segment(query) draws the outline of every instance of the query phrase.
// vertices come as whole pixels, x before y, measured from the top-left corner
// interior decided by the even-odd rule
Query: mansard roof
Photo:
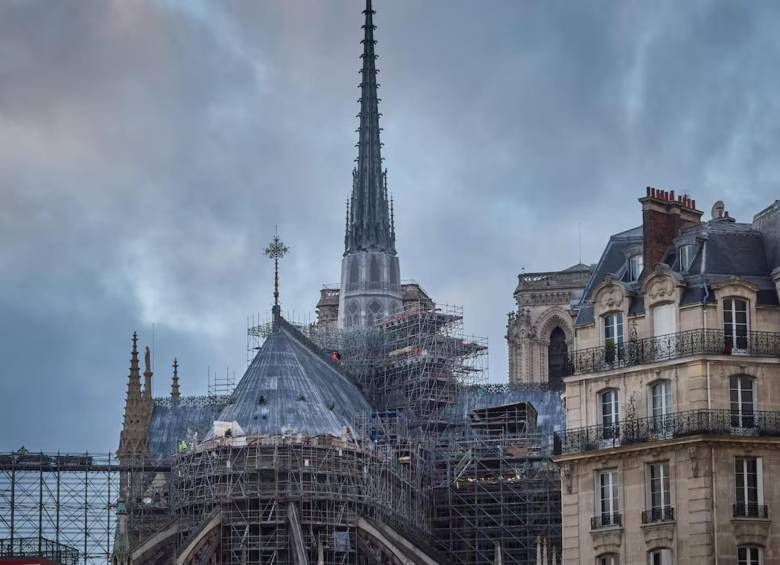
[[[676,245],[687,244],[693,245],[694,258],[689,268],[683,272],[675,247],[669,248],[664,262],[685,281],[686,287],[681,299],[681,305],[699,304],[714,301],[713,284],[737,276],[752,283],[758,287],[757,305],[774,306],[780,304],[771,274],[772,270],[766,250],[766,236],[751,224],[714,219],[688,228],[682,231],[675,241]],[[612,236],[584,292],[576,322],[577,326],[594,322],[593,308],[590,299],[591,291],[609,274],[621,280],[625,274],[626,258],[630,249],[642,244],[642,226]],[[629,314],[635,315],[644,314],[643,297],[638,292],[630,297]],[[639,282],[626,282],[627,289],[639,291]]]
[[[268,336],[231,396],[230,401],[216,419],[220,421],[237,422],[247,435],[303,434],[312,436],[323,435],[340,436],[344,427],[352,431],[356,417],[369,414],[372,410],[364,397],[348,376],[329,361],[322,351],[280,316],[275,320],[272,333]]]

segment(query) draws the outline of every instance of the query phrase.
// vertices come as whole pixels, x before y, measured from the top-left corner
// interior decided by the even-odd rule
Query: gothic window
[[[369,304],[368,311],[368,326],[372,325],[381,318],[382,305],[378,301],[374,300]]]
[[[551,386],[556,389],[562,388],[563,384],[563,377],[568,376],[568,351],[565,332],[559,327],[555,327],[550,336],[550,340],[548,350],[548,379]]]
[[[347,308],[347,315],[346,317],[347,327],[353,327],[359,325],[359,308],[356,302],[352,301],[354,302],[350,302]]]
[[[357,257],[350,257],[349,260],[349,264],[348,281],[347,288],[351,290],[357,289],[359,284],[359,263]]]
[[[379,261],[377,255],[372,255],[370,260],[369,277],[371,288],[379,288],[381,278]]]

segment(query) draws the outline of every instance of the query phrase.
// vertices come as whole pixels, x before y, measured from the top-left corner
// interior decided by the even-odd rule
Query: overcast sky
[[[241,373],[246,363],[246,317],[268,312],[272,299],[272,269],[261,253],[276,225],[292,251],[282,266],[282,308],[297,319],[313,312],[321,284],[337,282],[343,245],[344,213],[355,149],[362,0],[90,1],[2,0],[0,10],[0,450],[15,448],[107,451],[117,449],[127,378],[131,333],[137,329],[143,345],[155,343],[155,395],[168,394],[172,357],[179,357],[184,394],[205,394],[208,369]],[[490,337],[490,380],[506,381],[505,325],[518,272],[564,268],[579,261],[578,226],[582,228],[582,260],[595,263],[609,235],[640,224],[639,198],[647,184],[690,193],[707,215],[714,200],[723,198],[731,214],[744,221],[780,195],[780,4],[776,2],[564,2],[505,0],[376,0],[384,150],[395,206],[402,277],[417,279],[438,302],[464,305],[467,332]]]

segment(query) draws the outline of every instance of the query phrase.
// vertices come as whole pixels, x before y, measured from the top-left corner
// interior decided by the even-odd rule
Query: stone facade
[[[574,348],[574,321],[576,314],[576,305],[591,274],[591,266],[579,264],[562,271],[535,273],[523,273],[518,276],[518,284],[514,293],[517,309],[508,315],[507,332],[506,336],[509,359],[509,383],[549,383],[556,387],[562,384],[562,377],[566,374],[565,361],[567,352]]]
[[[778,270],[764,252],[780,234],[766,234],[755,225],[734,223],[727,215],[707,222],[676,226],[673,234],[658,235],[659,226],[676,224],[670,219],[650,218],[644,213],[643,237],[669,241],[672,248],[653,251],[654,258],[637,281],[598,269],[587,286],[577,324],[572,376],[565,378],[566,433],[557,438],[557,461],[561,467],[562,501],[563,563],[630,564],[780,564],[780,483],[775,476],[780,464],[780,298],[771,274]],[[689,199],[670,200],[665,193],[649,195],[642,208],[669,209],[688,218],[698,213]],[[679,262],[681,246],[695,242],[694,261]],[[600,264],[609,263],[609,246]]]

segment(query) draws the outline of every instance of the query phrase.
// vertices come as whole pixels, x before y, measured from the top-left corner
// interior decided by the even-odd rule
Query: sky
[[[153,346],[156,396],[169,394],[172,359],[178,357],[183,394],[206,394],[209,373],[241,375],[246,365],[247,316],[267,317],[272,301],[273,271],[262,251],[276,227],[291,251],[282,264],[282,305],[290,319],[312,319],[321,284],[337,283],[343,246],[344,204],[350,190],[356,138],[362,0],[81,0],[77,2],[2,0],[0,12],[0,450],[17,449],[109,452],[117,448],[127,382],[131,333],[138,330],[142,346]],[[490,381],[507,380],[505,329],[518,273],[562,269],[580,261],[596,263],[609,235],[640,224],[639,198],[647,185],[690,194],[706,215],[718,198],[738,221],[746,221],[780,195],[780,59],[780,3],[687,1],[375,0],[384,155],[393,197],[402,279],[416,279],[438,302],[464,306],[466,332],[490,339]]]

